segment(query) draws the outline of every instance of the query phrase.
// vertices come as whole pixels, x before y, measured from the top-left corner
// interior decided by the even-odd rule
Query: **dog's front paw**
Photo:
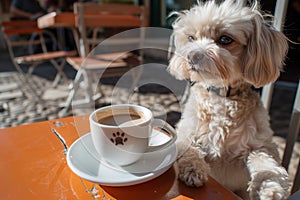
[[[203,160],[191,160],[183,158],[182,158],[178,160],[179,179],[185,183],[187,185],[193,187],[198,187],[203,186],[203,184],[207,181],[208,177],[209,167],[207,163]]]
[[[257,174],[254,178],[249,184],[249,189],[248,187],[250,198],[253,200],[286,200],[289,195],[289,191],[290,183],[287,176],[277,176],[279,175],[274,173],[267,171],[269,172],[261,172]]]
[[[266,180],[268,181],[264,181],[261,186],[260,189],[259,193],[260,199],[273,200],[281,200],[286,199],[288,195],[288,191],[285,190],[278,182],[270,180]]]

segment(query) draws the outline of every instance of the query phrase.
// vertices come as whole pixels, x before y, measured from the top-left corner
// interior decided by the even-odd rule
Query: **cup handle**
[[[151,152],[156,151],[160,149],[168,147],[169,145],[174,143],[176,141],[177,137],[176,131],[175,130],[171,125],[164,121],[160,119],[154,119],[152,123],[152,128],[157,127],[161,129],[165,132],[169,134],[171,137],[171,139],[167,142],[163,144],[156,146],[149,146],[147,150],[147,152]]]

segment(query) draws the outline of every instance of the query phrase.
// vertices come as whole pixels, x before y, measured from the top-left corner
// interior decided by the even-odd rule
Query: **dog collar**
[[[241,90],[240,91],[240,87],[234,88],[230,87],[232,86],[226,87],[221,87],[209,86],[207,89],[208,92],[213,92],[219,96],[222,97],[228,97],[236,95],[239,95]],[[191,87],[195,85],[196,83],[196,81],[192,81],[189,79],[185,79],[189,82],[190,86]]]
[[[207,91],[210,92],[214,92],[216,94],[221,97],[231,97],[229,96],[239,95],[240,93],[240,88],[233,88],[229,86],[230,87],[219,87],[221,88],[217,87],[211,86],[207,88]]]

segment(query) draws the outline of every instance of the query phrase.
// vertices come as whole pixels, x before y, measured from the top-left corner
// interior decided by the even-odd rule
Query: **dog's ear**
[[[275,28],[270,25],[265,23],[262,16],[257,13],[253,19],[253,23],[254,29],[249,39],[248,45],[247,45],[244,57],[244,66],[243,75],[245,80],[251,84],[256,87],[261,87],[271,82],[276,81],[282,69],[283,63],[288,49],[288,45],[287,40],[283,33],[279,31],[275,30]]]
[[[189,73],[186,66],[186,58],[178,52],[175,49],[177,45],[178,48],[178,44],[180,40],[176,37],[175,33],[173,33],[170,38],[170,41],[168,54],[169,64],[168,69],[169,73],[175,77],[176,79],[181,80],[189,79]]]
[[[175,52],[169,62],[168,70],[170,74],[171,74],[176,78],[179,80],[184,80],[189,78],[189,73],[187,69],[188,68],[184,66],[186,63],[187,62],[183,60],[186,59],[182,57],[184,56],[177,54],[179,53]]]

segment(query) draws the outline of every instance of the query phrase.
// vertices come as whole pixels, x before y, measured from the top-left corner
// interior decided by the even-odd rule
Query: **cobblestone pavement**
[[[58,118],[58,116],[69,92],[68,87],[69,83],[64,84],[54,90],[51,87],[51,82],[37,76],[33,76],[36,89],[45,92],[44,96],[47,100],[42,103],[38,103],[31,101],[28,97],[32,96],[28,90],[20,90],[21,86],[17,72],[0,73],[0,128],[15,126],[23,124]],[[134,93],[129,97],[125,94],[126,90],[119,89],[125,95],[120,95],[115,99],[111,99],[113,89],[113,85],[101,85],[102,96],[96,103],[96,107],[100,107],[112,103],[130,103],[139,104],[149,108],[153,111],[155,117],[163,118],[169,122],[173,126],[177,123],[180,118],[182,107],[177,96],[165,89],[158,86],[147,86],[141,89],[139,93]],[[270,111],[271,123],[273,129],[275,133],[274,140],[278,144],[281,155],[285,145],[285,139],[287,132],[291,113],[296,90],[296,85],[287,85],[279,83],[275,87],[273,99]],[[290,167],[291,178],[295,175],[296,168],[300,154],[300,145],[297,143]],[[68,115],[77,114],[81,114],[79,109],[68,112]]]
[[[37,76],[33,76],[36,89],[44,92],[43,99],[47,99],[42,103],[38,103],[31,100],[27,97],[32,97],[32,95],[28,89],[20,90],[21,86],[21,83],[19,83],[18,74],[13,72],[8,72],[4,73],[1,73],[0,84],[2,86],[0,89],[0,128],[20,125],[23,124],[58,118],[58,115],[62,108],[62,106],[65,102],[70,90],[68,88],[69,83],[62,85],[58,88],[54,89],[51,88],[51,82]],[[156,117],[164,118],[168,118],[169,122],[173,125],[179,120],[181,109],[176,96],[166,92],[154,93],[141,92],[140,94],[135,93],[129,97],[125,94],[126,90],[119,89],[118,91],[125,95],[119,94],[117,99],[111,99],[113,89],[113,85],[106,85],[102,84],[101,89],[103,95],[96,103],[96,108],[101,106],[110,104],[111,102],[118,103],[127,103],[140,104],[151,109]],[[83,114],[78,110],[74,110],[74,114]],[[67,115],[73,115],[72,110]]]

